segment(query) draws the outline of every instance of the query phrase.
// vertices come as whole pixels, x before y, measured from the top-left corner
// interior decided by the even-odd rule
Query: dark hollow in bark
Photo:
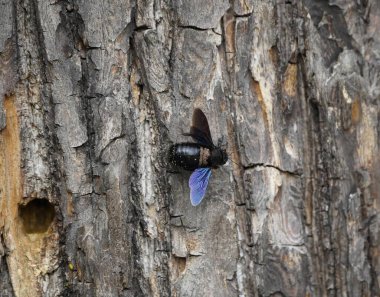
[[[55,212],[54,207],[47,199],[33,199],[25,205],[19,205],[19,213],[22,223],[24,230],[27,234],[36,233],[43,233],[47,231],[53,221],[55,216]]]

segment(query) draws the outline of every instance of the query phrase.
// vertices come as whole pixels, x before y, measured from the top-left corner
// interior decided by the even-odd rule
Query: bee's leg
[[[170,174],[179,174],[180,172],[177,166],[173,165],[172,163],[168,163],[166,168],[166,172]]]
[[[189,137],[193,137],[193,135],[189,133],[182,133],[183,136]]]
[[[224,135],[222,136],[218,139],[218,147],[221,147],[226,146],[227,142],[227,140],[225,136]]]

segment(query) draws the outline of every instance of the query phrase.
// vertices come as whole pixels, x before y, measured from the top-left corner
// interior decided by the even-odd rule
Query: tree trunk
[[[265,1],[253,0],[126,0],[88,1],[0,0],[0,296],[352,296],[380,296],[380,200],[380,127],[380,2],[376,0]],[[231,163],[213,171],[205,199],[198,207],[190,206],[188,185],[189,173],[173,171],[166,161],[168,146],[187,139],[181,134],[189,130],[192,111],[199,106],[207,115],[214,141],[226,136]]]

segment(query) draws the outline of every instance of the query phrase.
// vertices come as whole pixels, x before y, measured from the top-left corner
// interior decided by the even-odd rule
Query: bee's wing
[[[191,175],[189,180],[190,194],[191,204],[194,206],[198,205],[202,200],[206,192],[206,191],[211,173],[211,168],[197,168]]]
[[[200,108],[196,108],[193,113],[192,121],[192,125],[190,129],[190,133],[183,134],[186,136],[190,136],[196,140],[199,143],[207,147],[214,147],[207,119],[205,115]]]

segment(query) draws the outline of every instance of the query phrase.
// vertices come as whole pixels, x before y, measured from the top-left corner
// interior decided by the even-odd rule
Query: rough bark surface
[[[380,33],[380,2],[376,0],[265,1],[253,0],[122,0],[90,1],[0,0],[0,296],[358,296],[380,296],[380,150]],[[200,206],[192,207],[189,200],[188,173],[173,173],[166,162],[167,149],[171,143],[186,140],[181,134],[189,129],[192,110],[199,106],[207,115],[214,141],[225,135],[232,163],[214,171],[206,197]]]

